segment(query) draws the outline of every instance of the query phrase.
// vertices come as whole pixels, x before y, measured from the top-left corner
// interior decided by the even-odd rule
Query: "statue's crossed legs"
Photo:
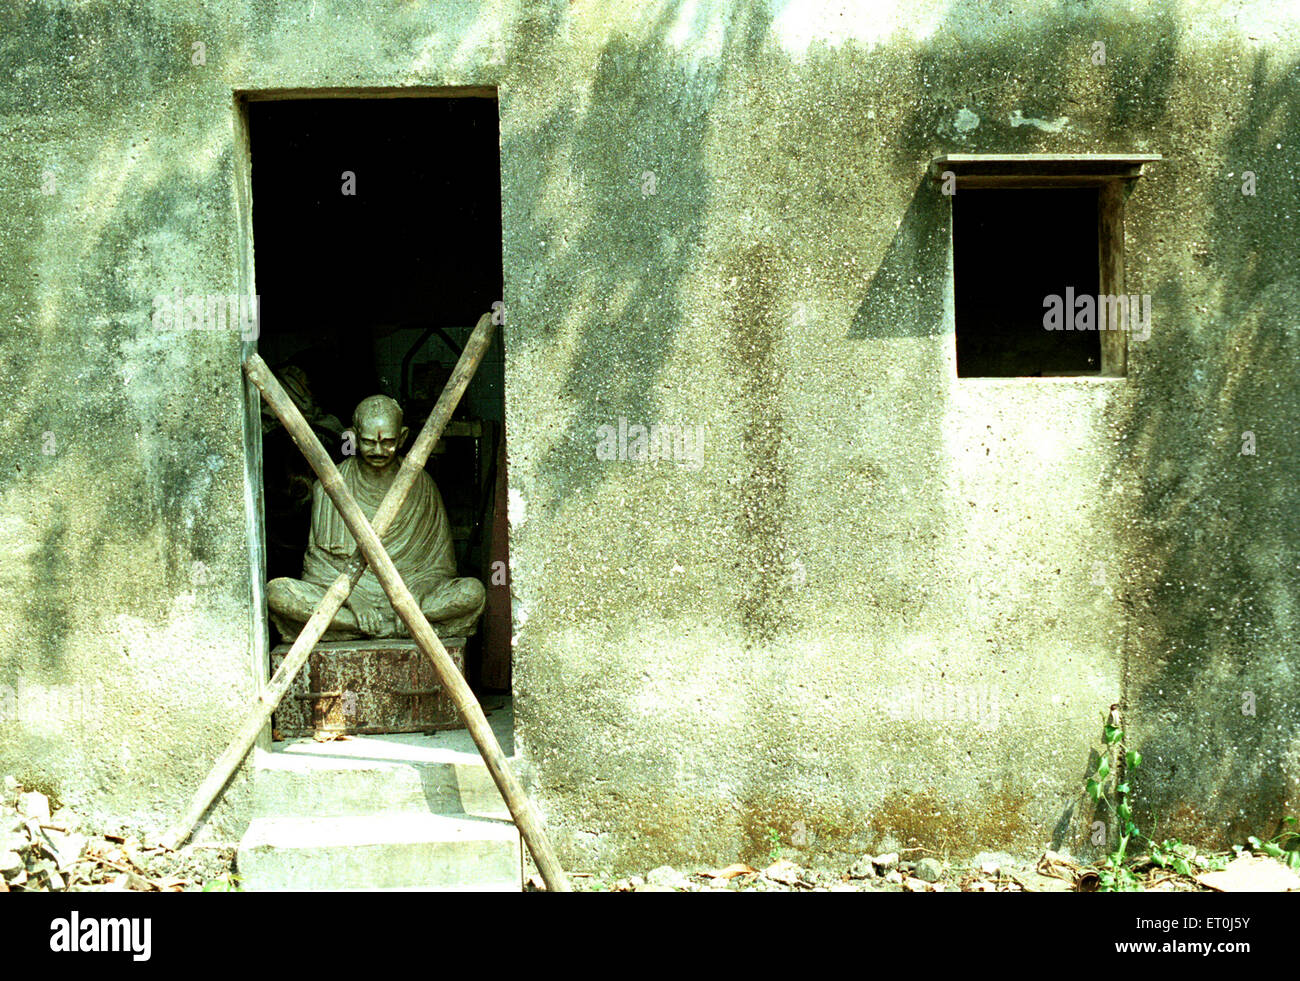
[[[473,578],[454,578],[420,592],[412,591],[423,612],[439,637],[467,636],[473,633],[485,606],[486,596],[482,582]],[[271,619],[288,643],[292,642],[319,607],[327,591],[323,586],[293,578],[276,578],[267,583],[267,598]],[[359,619],[350,602],[340,608],[322,639],[327,640],[347,640],[365,637],[409,637],[409,630],[385,599],[383,606],[377,609],[378,617]]]

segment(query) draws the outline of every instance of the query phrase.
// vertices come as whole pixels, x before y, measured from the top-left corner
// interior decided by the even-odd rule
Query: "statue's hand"
[[[383,613],[374,607],[353,605],[352,609],[357,619],[360,632],[370,637],[379,636],[386,626],[386,618]]]

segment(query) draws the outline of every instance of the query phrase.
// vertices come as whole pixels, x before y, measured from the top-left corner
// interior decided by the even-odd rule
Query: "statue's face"
[[[395,458],[397,451],[405,440],[408,430],[402,426],[396,413],[385,411],[375,411],[367,414],[361,419],[357,428],[357,443],[358,455],[364,463],[380,471],[390,465]]]

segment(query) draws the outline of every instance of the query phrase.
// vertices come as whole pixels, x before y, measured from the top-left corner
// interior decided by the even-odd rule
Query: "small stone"
[[[626,880],[628,885],[631,889],[635,890],[646,884],[646,880],[642,877],[638,875],[633,875]]]
[[[728,880],[721,877],[716,877],[709,882],[709,889],[714,890],[724,890],[728,888]]]
[[[21,833],[25,834],[26,829],[27,819],[21,815],[16,813],[7,813],[0,816],[0,833]]]
[[[49,801],[45,795],[35,791],[20,794],[18,801],[18,811],[29,819],[36,819],[44,823],[49,823],[51,815]]]
[[[873,856],[869,855],[863,855],[849,870],[850,877],[854,879],[870,879],[878,877],[875,869]]]
[[[28,864],[27,869],[28,873],[33,876],[44,876],[57,871],[57,867],[54,861],[47,859],[40,859]]]
[[[903,876],[899,871],[894,870],[887,873],[884,878],[886,882],[893,884],[901,884],[903,881]]]
[[[7,851],[21,852],[30,847],[30,841],[26,835],[15,833],[4,833],[0,835],[0,851],[9,852]]]
[[[65,891],[67,883],[58,871],[51,871],[48,876],[49,884],[49,888],[53,891]]]
[[[794,886],[803,880],[803,872],[798,865],[782,858],[763,871],[763,877],[773,882],[786,886]]]
[[[919,860],[916,864],[915,873],[916,877],[931,883],[938,882],[943,876],[943,866],[937,859],[927,857]]]
[[[135,873],[131,872],[126,874],[126,888],[131,890],[142,891],[151,891],[153,887],[151,882]]]
[[[982,863],[979,867],[981,874],[996,878],[1001,874],[1001,869],[999,863],[992,861],[987,861]]]
[[[890,870],[897,869],[899,862],[899,855],[896,853],[889,853],[877,856],[873,859],[873,863],[878,873],[882,874]]]
[[[650,885],[677,888],[684,887],[686,883],[682,875],[670,866],[664,865],[651,870],[646,877],[646,882]]]
[[[48,831],[47,837],[56,854],[59,870],[63,871],[77,861],[81,857],[88,840],[84,836],[77,834],[66,834],[55,831]]]
[[[0,852],[0,874],[7,878],[15,876],[20,872],[25,872],[26,864],[22,855],[15,851]]]

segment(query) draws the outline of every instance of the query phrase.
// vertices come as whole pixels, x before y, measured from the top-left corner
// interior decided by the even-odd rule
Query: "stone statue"
[[[455,557],[448,518],[438,488],[425,471],[420,469],[403,506],[382,542],[398,571],[439,636],[465,636],[473,632],[485,605],[485,588],[476,578],[456,578]],[[276,578],[268,582],[267,595],[271,618],[287,641],[294,640],[356,550],[356,543],[319,481],[314,484],[309,542],[304,559],[302,579]],[[359,403],[352,418],[357,453],[338,466],[346,486],[371,522],[401,466],[398,451],[409,435],[399,405],[388,396],[374,395]],[[368,568],[324,635],[323,640],[343,640],[364,637],[406,637],[410,632],[396,614],[374,573]]]

